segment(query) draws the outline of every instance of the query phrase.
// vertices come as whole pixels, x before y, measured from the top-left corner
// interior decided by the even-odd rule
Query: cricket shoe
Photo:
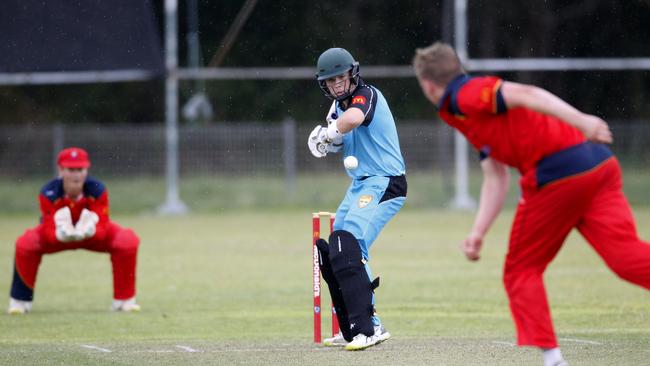
[[[375,332],[374,337],[377,338],[377,344],[382,342],[390,338],[391,334],[382,326],[384,325],[377,325],[373,327]]]
[[[366,336],[365,334],[360,333],[355,336],[345,347],[346,350],[353,351],[363,350],[372,346],[377,345],[379,338],[374,335],[370,336]]]
[[[135,297],[125,300],[118,300],[114,299],[111,307],[112,311],[121,312],[138,312],[142,309],[141,308],[136,302]]]
[[[369,337],[363,334],[359,334],[353,338],[353,340],[346,345],[344,349],[352,351],[363,350],[370,347],[380,343],[390,338],[391,334],[385,330],[385,329],[382,325],[378,325],[374,327],[375,334]]]
[[[330,338],[326,338],[322,341],[324,346],[333,347],[344,346],[348,344],[343,335],[340,331],[332,337]]]
[[[32,301],[27,301],[19,300],[12,298],[10,298],[9,305],[7,312],[8,314],[13,315],[24,314],[30,312],[32,307]]]

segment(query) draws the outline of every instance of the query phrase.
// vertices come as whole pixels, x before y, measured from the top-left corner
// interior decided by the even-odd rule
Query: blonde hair
[[[452,47],[448,44],[440,42],[437,42],[425,48],[418,48],[413,59],[413,65],[417,78],[430,80],[444,87],[457,76],[464,73],[460,60]]]

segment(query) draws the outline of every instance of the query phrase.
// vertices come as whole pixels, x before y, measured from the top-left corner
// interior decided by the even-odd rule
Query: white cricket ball
[[[358,159],[354,156],[348,156],[343,160],[345,168],[349,170],[353,170],[357,168],[358,166]]]

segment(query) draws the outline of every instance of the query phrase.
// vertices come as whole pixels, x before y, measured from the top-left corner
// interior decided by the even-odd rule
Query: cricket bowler
[[[437,107],[440,118],[463,134],[480,154],[483,177],[479,206],[472,229],[462,244],[462,250],[469,260],[478,261],[484,237],[502,208],[509,185],[509,167],[516,168],[520,174],[521,194],[510,233],[509,246],[503,272],[503,279],[517,333],[517,343],[521,346],[533,346],[541,349],[545,366],[568,366],[561,354],[553,326],[543,278],[544,272],[559,251],[571,230],[576,228],[612,271],[623,279],[650,290],[650,244],[639,239],[631,209],[622,191],[622,174],[618,161],[607,146],[614,141],[607,123],[599,117],[581,112],[550,92],[534,86],[505,81],[495,76],[473,77],[466,74],[456,53],[451,46],[438,42],[426,48],[417,50],[413,60],[414,69],[424,95]]]

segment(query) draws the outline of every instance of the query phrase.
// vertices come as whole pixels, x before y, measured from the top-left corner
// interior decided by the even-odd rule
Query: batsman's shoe
[[[375,334],[369,337],[365,335],[360,333],[354,337],[352,341],[345,345],[345,349],[350,351],[354,351],[363,350],[379,343],[379,339]]]
[[[382,326],[384,325],[377,325],[373,327],[375,332],[374,337],[378,339],[376,343],[380,343],[390,338],[391,334]]]
[[[12,315],[23,314],[27,313],[31,310],[32,306],[32,302],[31,301],[27,301],[19,300],[12,298],[10,298],[9,305],[7,312],[8,314]]]
[[[136,303],[135,298],[129,298],[131,299],[123,300],[118,300],[114,299],[111,307],[113,311],[120,312],[139,312],[142,308]]]
[[[348,342],[344,339],[343,334],[340,332],[330,338],[326,338],[322,341],[324,346],[332,347],[343,346],[347,345]]]

